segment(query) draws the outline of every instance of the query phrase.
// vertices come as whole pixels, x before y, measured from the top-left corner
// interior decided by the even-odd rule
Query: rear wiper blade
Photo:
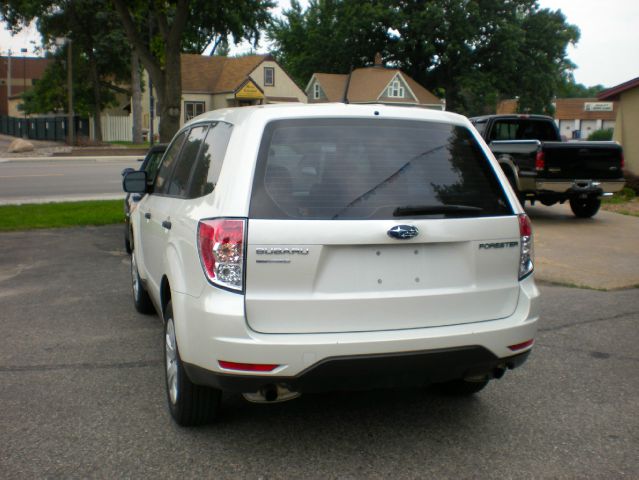
[[[443,214],[463,214],[478,215],[482,213],[483,209],[479,207],[460,205],[417,205],[413,206],[407,206],[397,207],[393,212],[393,217],[398,217],[416,215]]]

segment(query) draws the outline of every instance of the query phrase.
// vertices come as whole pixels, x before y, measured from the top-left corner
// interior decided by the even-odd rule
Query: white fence
[[[119,141],[132,141],[132,130],[133,124],[132,119],[132,115],[122,115],[118,116],[110,115],[101,115],[102,131],[102,140],[106,142]],[[156,137],[158,136],[160,119],[159,117],[154,117],[154,132]],[[93,120],[90,123],[90,135],[92,139],[95,139],[95,128]],[[148,134],[148,128],[143,128],[143,132],[145,139]],[[146,123],[148,124],[148,119]]]

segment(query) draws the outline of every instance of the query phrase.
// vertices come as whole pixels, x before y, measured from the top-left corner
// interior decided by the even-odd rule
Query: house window
[[[400,81],[396,79],[392,82],[387,91],[388,97],[403,98],[404,96],[404,88],[401,84]]]
[[[185,122],[188,121],[197,116],[204,113],[205,109],[205,102],[184,102],[184,114]]]
[[[274,68],[272,67],[264,67],[264,85],[267,86],[274,86]]]
[[[313,92],[313,98],[316,99],[320,99],[320,87],[319,83],[315,83],[314,85]]]

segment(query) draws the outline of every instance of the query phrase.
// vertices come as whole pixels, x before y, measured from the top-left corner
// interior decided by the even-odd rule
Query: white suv
[[[532,346],[538,318],[538,292],[533,279],[531,225],[492,154],[466,118],[453,114],[416,108],[364,105],[325,104],[247,107],[214,111],[193,119],[179,131],[168,148],[153,185],[147,185],[144,171],[130,173],[123,182],[127,192],[146,193],[131,217],[134,245],[131,267],[135,307],[145,314],[155,309],[165,321],[166,382],[170,412],[181,426],[209,422],[217,413],[222,391],[243,393],[248,400],[265,402],[291,399],[303,392],[437,384],[450,393],[471,394],[526,360]]]

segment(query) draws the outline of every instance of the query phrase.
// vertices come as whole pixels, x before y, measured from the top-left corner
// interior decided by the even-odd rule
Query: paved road
[[[105,158],[82,158],[70,160],[51,159],[45,160],[32,160],[0,161],[0,204],[92,199],[109,198],[123,198],[121,171],[127,167],[138,167],[140,163],[129,157],[120,158],[112,157]]]
[[[575,217],[567,204],[548,207],[537,204],[534,208],[526,204],[526,211],[532,220],[533,224],[536,260],[535,265],[537,277],[550,282],[600,289],[613,289],[639,286],[639,256],[636,252],[637,240],[639,236],[639,218],[601,210],[597,215],[589,219],[580,219]]]
[[[585,478],[594,479],[639,478],[639,350],[639,295],[637,290],[602,292],[541,285],[543,298],[541,331],[529,363],[494,383],[473,399],[454,399],[416,389],[347,394],[306,395],[292,402],[273,405],[251,405],[235,395],[223,400],[224,419],[205,428],[182,429],[172,424],[165,405],[162,361],[162,332],[160,319],[134,313],[129,292],[128,259],[123,251],[121,226],[111,227],[7,233],[0,234],[0,406],[0,468],[2,479],[47,478],[383,478]]]

